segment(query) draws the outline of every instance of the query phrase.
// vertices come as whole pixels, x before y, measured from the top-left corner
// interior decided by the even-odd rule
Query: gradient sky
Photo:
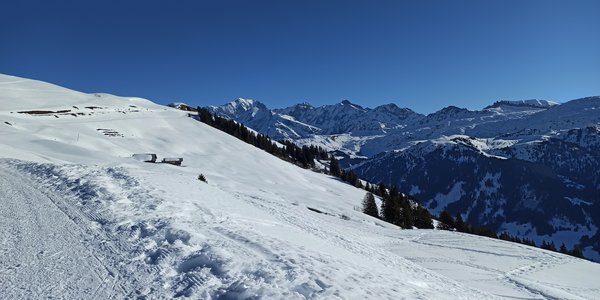
[[[422,113],[429,113],[449,105],[479,109],[499,99],[527,99],[534,98],[561,101],[600,94],[600,1],[484,1],[446,0],[384,1],[100,1],[21,1],[3,1],[0,5],[0,73],[42,80],[85,92],[104,92],[125,96],[141,96],[163,104],[178,101],[200,106],[222,104],[239,97],[253,98],[273,107],[283,107],[306,100],[314,105],[332,104],[345,99],[369,107],[392,102]]]

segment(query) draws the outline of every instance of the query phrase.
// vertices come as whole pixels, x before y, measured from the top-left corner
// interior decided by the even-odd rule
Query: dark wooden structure
[[[171,165],[181,166],[183,159],[184,158],[163,158],[161,162],[164,163],[173,164]]]

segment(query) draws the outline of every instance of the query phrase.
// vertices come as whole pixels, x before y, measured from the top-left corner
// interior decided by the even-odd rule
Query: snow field
[[[146,297],[152,299],[183,297],[202,299],[490,299],[499,298],[560,299],[600,299],[600,285],[592,279],[600,276],[600,265],[526,246],[474,236],[429,230],[402,230],[355,211],[365,193],[333,178],[296,167],[236,139],[187,117],[185,112],[165,108],[144,100],[103,95],[87,95],[32,81],[17,81],[12,77],[0,76],[0,183],[2,255],[0,290],[11,298],[35,298],[52,297],[101,299]],[[131,158],[132,153],[156,153],[160,157],[184,157],[183,166],[142,163]],[[20,110],[65,109],[70,105],[84,111],[84,115],[41,116],[15,113]],[[199,173],[206,175],[208,184],[196,179]],[[99,128],[120,134],[107,135]]]

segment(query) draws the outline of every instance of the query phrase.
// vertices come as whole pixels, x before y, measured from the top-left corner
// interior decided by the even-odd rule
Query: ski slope
[[[144,99],[80,93],[42,82],[0,75],[0,294],[10,298],[55,298],[114,299],[144,297],[154,299],[181,297],[200,299],[594,299],[600,298],[600,265],[583,260],[539,249],[492,239],[436,230],[402,230],[356,211],[365,193],[333,178],[296,167],[188,117],[187,113],[155,104]],[[160,157],[183,157],[183,167],[139,162],[130,157],[135,153],[155,153]],[[208,184],[197,180],[198,174],[205,174]],[[45,113],[18,113],[37,110]]]

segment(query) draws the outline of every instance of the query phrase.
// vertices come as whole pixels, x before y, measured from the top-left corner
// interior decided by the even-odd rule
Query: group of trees
[[[389,191],[385,190],[380,196],[382,200],[381,211],[378,210],[375,200],[375,195],[371,192],[367,192],[363,200],[362,207],[363,213],[379,218],[387,222],[406,229],[411,229],[415,227],[423,229],[433,229],[433,225],[431,216],[427,209],[417,204],[410,201],[406,196],[399,192],[398,186],[393,186]]]
[[[285,160],[290,161],[305,168],[315,167],[315,159],[321,159],[326,160],[329,156],[326,150],[320,147],[314,146],[304,146],[300,147],[289,141],[284,141],[279,145],[267,136],[253,131],[249,129],[242,124],[230,119],[218,116],[213,114],[206,108],[197,107],[199,121],[229,134],[245,142],[263,150],[269,153]]]
[[[459,212],[454,219],[448,211],[443,210],[439,217],[440,224],[437,228],[445,230],[454,230],[461,232],[483,236],[527,245],[537,247],[535,241],[527,238],[521,238],[513,236],[506,232],[503,232],[499,235],[493,230],[483,227],[478,227],[467,224],[464,222],[460,213]],[[543,240],[540,246],[540,248],[574,256],[580,258],[584,258],[581,249],[575,247],[571,250],[567,249],[563,242],[558,251],[554,243],[555,242],[547,242]]]
[[[468,224],[464,222],[460,213],[457,213],[455,219],[447,210],[443,210],[440,214],[438,219],[440,222],[437,229],[448,230],[457,230],[455,231],[471,234],[493,238],[498,238],[497,234],[494,230],[484,227],[479,227]]]
[[[338,161],[334,155],[331,154],[329,164],[329,174],[333,176],[339,177],[342,181],[346,182],[358,188],[366,189],[366,187],[357,175],[353,171],[349,170],[343,170],[340,166]]]
[[[579,248],[575,246],[570,250],[566,247],[564,243],[562,243],[558,250],[553,242],[546,242],[544,239],[541,244],[540,248],[565,254],[573,256],[580,258],[584,258],[583,253],[580,248]]]

